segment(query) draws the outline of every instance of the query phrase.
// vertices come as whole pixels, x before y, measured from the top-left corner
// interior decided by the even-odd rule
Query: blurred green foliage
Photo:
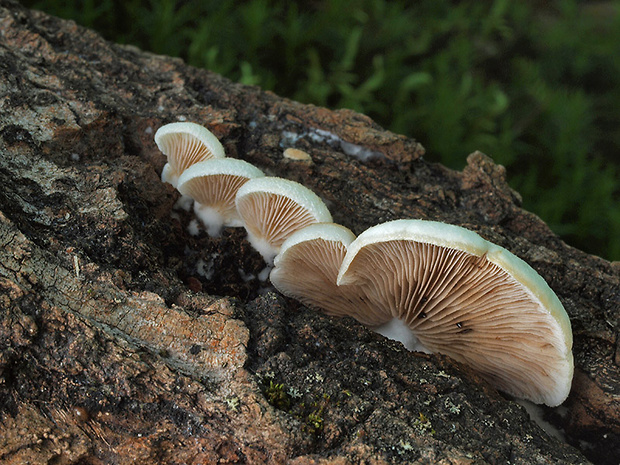
[[[417,138],[427,149],[427,158],[461,170],[469,152],[481,150],[508,168],[509,183],[523,195],[525,207],[540,216],[569,243],[610,259],[620,260],[620,109],[620,1],[580,2],[573,0],[534,2],[455,0],[388,1],[384,0],[316,0],[307,2],[276,0],[214,1],[146,0],[48,0],[23,3],[100,31],[106,38],[163,54],[180,56],[193,66],[204,67],[241,82],[260,86],[297,100],[334,108],[347,107],[367,114],[388,129]]]

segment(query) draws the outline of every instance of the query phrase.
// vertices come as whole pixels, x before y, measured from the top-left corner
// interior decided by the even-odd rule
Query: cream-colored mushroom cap
[[[177,188],[181,194],[191,197],[194,201],[194,210],[197,216],[207,228],[209,235],[214,236],[218,234],[223,226],[231,226],[238,227],[244,225],[236,210],[235,201],[236,194],[240,187],[250,179],[264,176],[263,172],[253,165],[242,160],[230,158],[220,158],[199,162],[189,167],[179,176]]]
[[[331,214],[323,202],[314,192],[302,185],[293,181],[275,177],[253,178],[240,188],[236,197],[236,207],[248,233],[248,239],[255,249],[263,255],[267,263],[271,263],[284,241],[296,231],[311,224],[323,222],[327,223],[332,222]]]
[[[560,301],[544,280],[528,264],[505,249],[485,240],[475,233],[457,226],[422,220],[397,220],[370,228],[350,244],[337,279],[338,285],[361,285],[376,305],[382,306],[406,325],[425,348],[441,353],[468,364],[499,389],[517,397],[552,406],[560,405],[569,394],[573,374],[572,333],[569,319]]]
[[[300,301],[305,305],[323,310],[329,315],[341,317],[348,316],[354,317],[364,324],[371,326],[378,326],[391,319],[391,314],[375,310],[366,297],[362,289],[357,286],[338,286],[335,281],[349,244],[355,239],[355,235],[346,227],[333,223],[317,223],[305,227],[292,234],[283,244],[274,261],[274,267],[270,275],[271,282],[281,293]]]
[[[154,139],[161,152],[167,156],[168,161],[162,172],[162,181],[170,183],[176,187],[178,177],[190,166],[198,162],[214,158],[225,158],[224,148],[216,136],[207,129],[199,124],[188,122],[178,122],[165,125],[157,130]]]

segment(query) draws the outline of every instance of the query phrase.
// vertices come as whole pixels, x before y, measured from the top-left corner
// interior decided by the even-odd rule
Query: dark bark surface
[[[26,10],[10,0],[0,0],[0,439],[0,463],[296,463],[465,463],[617,463],[620,458],[620,344],[619,339],[620,267],[565,245],[538,217],[520,208],[520,196],[506,185],[504,169],[480,153],[471,154],[462,173],[425,161],[423,148],[414,141],[385,131],[363,115],[302,105],[185,65],[179,60],[108,43],[93,32],[62,20]],[[336,221],[359,233],[371,225],[398,218],[432,219],[465,226],[523,258],[544,277],[563,302],[574,328],[576,370],[572,392],[562,407],[540,411],[565,437],[551,437],[536,425],[520,405],[499,394],[467,368],[441,356],[410,353],[348,319],[334,320],[281,296],[253,277],[265,266],[239,229],[228,229],[217,239],[187,233],[192,214],[174,208],[179,194],[158,178],[166,159],[152,142],[154,133],[162,124],[180,120],[202,123],[220,138],[229,156],[248,160],[268,173],[304,183],[324,198]],[[300,148],[311,155],[311,161],[296,161],[281,156],[286,147]]]

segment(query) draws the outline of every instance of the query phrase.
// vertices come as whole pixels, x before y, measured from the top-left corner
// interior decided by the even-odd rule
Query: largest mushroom
[[[551,406],[559,405],[568,397],[573,373],[572,334],[568,317],[560,301],[544,280],[525,262],[503,248],[487,241],[472,231],[453,225],[421,220],[397,220],[370,228],[350,243],[338,275],[337,284],[361,286],[376,307],[382,309],[407,328],[427,350],[445,354],[472,367],[499,389],[515,396]]]

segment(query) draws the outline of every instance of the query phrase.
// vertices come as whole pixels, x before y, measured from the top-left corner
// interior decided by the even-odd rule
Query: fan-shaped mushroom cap
[[[162,172],[162,181],[170,183],[176,187],[178,177],[190,166],[198,162],[213,158],[224,158],[225,154],[223,146],[213,133],[204,127],[195,123],[187,122],[178,122],[165,125],[157,130],[154,139],[161,152],[167,156],[168,161]]]
[[[271,263],[284,241],[297,230],[314,223],[325,222],[332,222],[331,214],[321,199],[314,193],[304,186],[293,181],[275,177],[253,178],[239,189],[236,199],[236,207],[248,233],[248,239],[255,249],[263,255],[267,263]]]
[[[457,226],[422,220],[398,220],[370,228],[350,244],[336,283],[362,286],[376,305],[381,306],[406,324],[425,347],[470,365],[499,389],[519,397],[553,406],[561,404],[569,394],[573,374],[572,335],[569,319],[560,301],[544,280],[526,263],[506,250],[485,240],[475,233]]]
[[[280,251],[274,260],[274,267],[270,275],[271,282],[281,293],[298,300],[308,306],[321,309],[331,316],[352,316],[364,324],[371,326],[377,326],[391,319],[391,315],[385,312],[376,312],[366,297],[362,289],[357,286],[337,285],[336,280],[342,261],[346,253],[348,245],[355,239],[355,235],[346,227],[333,223],[318,223],[307,226],[291,235],[282,245]]]
[[[259,169],[245,161],[231,158],[220,158],[199,162],[189,167],[179,176],[177,188],[181,194],[194,198],[194,210],[197,216],[207,227],[208,233],[212,236],[219,234],[222,226],[243,226],[243,223],[237,212],[235,204],[235,197],[240,187],[252,178],[263,177],[264,173]]]

